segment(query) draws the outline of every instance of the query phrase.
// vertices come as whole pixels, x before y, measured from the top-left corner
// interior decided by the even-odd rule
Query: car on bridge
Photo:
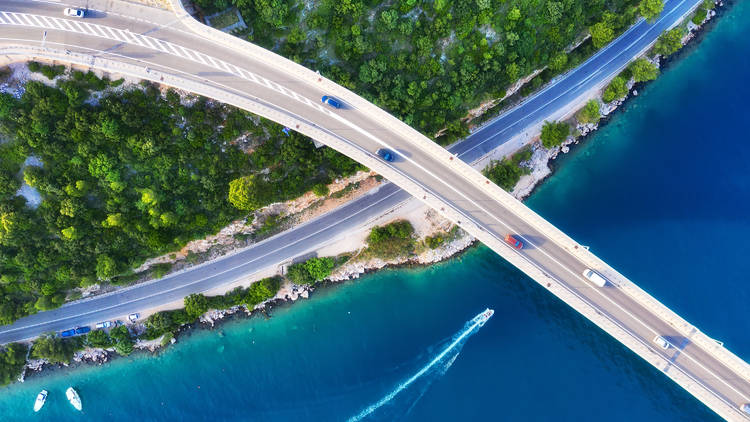
[[[326,104],[336,109],[338,109],[342,108],[342,103],[338,100],[330,96],[326,95],[323,95],[321,99],[322,103]]]
[[[388,162],[393,162],[395,159],[395,153],[388,149],[380,149],[377,151],[377,155],[381,157],[384,160]]]
[[[653,342],[657,344],[660,347],[665,350],[670,348],[672,346],[671,345],[664,337],[660,336],[657,335],[653,340]]]
[[[81,18],[85,17],[86,12],[82,9],[72,8],[65,8],[64,11],[64,15],[70,17]]]
[[[523,249],[524,244],[523,243],[523,242],[519,240],[515,237],[510,234],[506,234],[505,238],[504,239],[506,243],[507,243],[514,248],[519,250]]]
[[[599,287],[604,287],[607,283],[607,279],[605,278],[595,271],[587,268],[582,273],[588,280]]]

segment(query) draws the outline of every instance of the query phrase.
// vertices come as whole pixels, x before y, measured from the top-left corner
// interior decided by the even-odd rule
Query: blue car
[[[89,332],[91,330],[90,327],[86,326],[82,327],[78,327],[75,329],[75,333],[78,334],[85,334]]]
[[[380,149],[376,152],[382,159],[388,162],[393,162],[395,159],[395,153],[387,149]]]
[[[342,105],[340,101],[330,96],[324,95],[321,99],[321,101],[325,104],[327,104],[332,107],[337,109],[341,109]]]
[[[71,337],[75,335],[75,329],[70,329],[61,332],[61,337],[65,338],[66,337]]]

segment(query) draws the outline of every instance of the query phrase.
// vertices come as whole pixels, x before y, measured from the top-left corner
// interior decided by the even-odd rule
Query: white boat
[[[38,412],[44,405],[48,394],[47,390],[42,390],[37,396],[34,405],[34,412]]]
[[[481,327],[493,316],[494,312],[494,310],[487,308],[487,309],[478,315],[473,318],[472,321],[480,327]]]
[[[79,396],[77,392],[71,387],[69,387],[66,391],[66,396],[69,401],[74,408],[80,411],[82,410],[82,404]]]

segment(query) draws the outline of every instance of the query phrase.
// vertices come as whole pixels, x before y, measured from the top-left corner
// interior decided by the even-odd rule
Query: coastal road
[[[195,28],[173,15],[118,2],[87,2],[92,11],[90,18],[77,21],[60,17],[61,3],[0,1],[1,44],[6,54],[20,54],[41,46],[40,55],[70,57],[70,61],[85,63],[80,57],[90,56],[92,66],[146,68],[150,78],[258,112],[332,146],[373,168],[416,198],[437,209],[680,384],[725,418],[741,420],[738,405],[750,401],[747,365],[714,343],[706,343],[704,335],[655,301],[578,244],[445,151],[400,122],[350,92],[278,58],[243,49],[194,32]],[[187,294],[234,281],[253,268],[261,269],[315,248],[314,242],[335,238],[324,216],[291,232],[284,233],[245,251],[154,282],[68,305],[59,309],[27,317],[0,331],[0,340],[8,341],[38,333],[91,322],[178,299]],[[473,144],[460,144],[453,149],[466,160],[480,157],[495,144],[556,113],[613,74],[693,6],[694,2],[671,0],[662,17],[653,24],[639,23],[603,52],[473,136]],[[387,185],[377,194],[348,205],[353,216],[390,206],[402,194]],[[589,266],[598,269],[612,281],[604,288],[593,287],[580,273]],[[345,108],[336,110],[320,105],[319,96],[330,93],[344,100]],[[526,247],[518,252],[501,241],[506,232],[522,237]],[[399,159],[390,164],[380,161],[374,151],[383,146],[396,151]],[[652,341],[655,335],[665,336],[676,346],[666,350],[658,349]]]

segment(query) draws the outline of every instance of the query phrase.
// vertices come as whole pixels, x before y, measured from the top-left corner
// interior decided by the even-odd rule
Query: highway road
[[[267,60],[200,36],[172,14],[113,1],[100,2],[88,1],[92,17],[78,21],[61,18],[61,4],[30,1],[0,1],[1,46],[29,45],[89,54],[147,68],[156,75],[177,75],[188,85],[216,88],[216,99],[228,95],[263,104],[280,116],[292,116],[301,124],[300,132],[311,134],[370,166],[410,193],[389,185],[332,213],[238,253],[152,283],[140,285],[28,317],[0,330],[0,341],[5,342],[106,319],[180,299],[191,292],[204,291],[310,251],[407,199],[409,194],[437,209],[537,280],[682,385],[725,418],[741,420],[739,405],[750,401],[750,382],[745,373],[718,357],[713,348],[706,346],[627,288],[629,282],[549,226],[536,214],[490,187],[482,176],[469,170],[449,154],[436,150],[414,131],[348,92],[335,91],[344,98],[345,107],[338,111],[321,105],[319,99],[331,85],[295,74],[283,60]],[[452,149],[462,160],[473,161],[521,131],[549,117],[615,73],[696,3],[670,0],[662,17],[653,24],[639,23],[597,56]],[[581,272],[592,265],[612,280],[605,288],[597,288],[583,278]],[[384,146],[398,153],[397,161],[388,165],[377,158],[374,152]],[[518,252],[501,241],[506,232],[523,238],[526,247]],[[662,351],[652,341],[657,334],[665,337],[675,346]]]

